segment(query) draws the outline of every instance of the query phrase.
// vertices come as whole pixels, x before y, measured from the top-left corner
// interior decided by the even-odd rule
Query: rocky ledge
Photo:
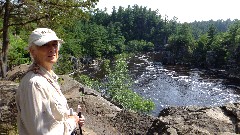
[[[140,114],[119,108],[106,100],[97,92],[82,85],[68,76],[61,76],[62,80],[61,82],[62,90],[68,101],[70,107],[76,108],[79,103],[82,107],[82,112],[86,119],[86,123],[83,128],[83,133],[86,135],[106,135],[121,134],[158,135],[168,134],[175,135],[198,134],[209,135],[213,134],[232,135],[240,133],[240,103],[232,103],[217,107],[198,107],[194,106],[182,107],[170,107],[163,110],[159,113],[159,117],[155,117],[148,115]],[[0,95],[1,93],[0,102],[0,130],[1,134],[16,134],[16,110],[14,98],[18,84],[12,81],[0,81]]]

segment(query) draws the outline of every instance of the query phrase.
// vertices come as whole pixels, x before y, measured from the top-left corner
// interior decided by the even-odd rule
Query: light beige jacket
[[[75,120],[68,118],[69,112],[69,108],[66,99],[60,90],[60,86],[58,84],[57,80],[58,78],[56,74],[51,75],[47,70],[42,67],[38,70],[42,73],[42,75],[34,73],[33,71],[29,71],[22,79],[18,88],[16,96],[16,101],[17,105],[18,113],[17,119],[18,131],[20,135],[70,135],[76,126]],[[46,78],[49,78],[53,83],[48,82]],[[41,76],[44,75],[45,77]]]

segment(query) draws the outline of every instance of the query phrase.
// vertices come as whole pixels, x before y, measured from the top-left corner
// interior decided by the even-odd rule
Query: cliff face
[[[82,85],[68,76],[59,76],[63,79],[61,80],[62,90],[68,101],[70,107],[76,109],[77,105],[80,104],[82,108],[82,113],[86,119],[86,123],[83,128],[84,134],[94,135],[95,134],[101,135],[126,134],[138,134],[142,135],[163,134],[207,134],[205,135],[214,134],[240,134],[240,104],[238,103],[229,104],[218,107],[196,107],[192,106],[188,107],[173,107],[167,108],[160,112],[159,117],[155,117],[136,113],[129,111],[123,110],[114,105],[101,97],[101,94]],[[11,81],[0,81],[0,119],[0,130],[1,134],[16,134],[11,131],[16,131],[16,117],[15,94],[18,84]],[[8,77],[12,79],[17,77]],[[18,76],[15,73],[14,76]]]

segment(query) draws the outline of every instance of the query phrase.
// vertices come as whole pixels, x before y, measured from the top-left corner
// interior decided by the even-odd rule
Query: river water
[[[198,69],[189,69],[188,67],[180,66],[170,66],[162,65],[158,53],[149,53],[147,54],[140,54],[136,56],[131,58],[128,62],[129,67],[130,71],[134,78],[135,82],[133,86],[133,90],[148,99],[151,99],[155,104],[155,109],[151,112],[153,116],[158,116],[159,112],[163,109],[170,106],[187,106],[191,105],[206,106],[216,106],[226,104],[224,103],[236,102],[240,100],[240,95],[238,92],[240,91],[240,87],[235,85],[225,84],[226,80],[222,78],[216,78],[215,76],[206,74],[202,71]]]
[[[239,84],[233,84],[224,78],[220,78],[211,74],[206,73],[202,70],[196,69],[191,69],[185,66],[181,66],[177,65],[174,66],[164,65],[161,62],[161,55],[157,53],[148,53],[144,54],[139,54],[131,58],[127,61],[130,73],[133,78],[134,82],[133,87],[132,85],[133,90],[147,99],[151,99],[155,104],[155,109],[150,113],[154,116],[158,116],[161,110],[167,107],[174,106],[188,106],[192,105],[203,106],[217,106],[222,105],[226,103],[236,102],[240,101],[240,88]],[[100,78],[104,76],[99,69],[93,68],[87,68],[85,74],[86,74]],[[224,83],[228,81],[228,84]]]

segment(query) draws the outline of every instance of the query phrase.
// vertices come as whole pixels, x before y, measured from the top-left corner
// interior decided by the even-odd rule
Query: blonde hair
[[[34,64],[35,60],[32,54],[32,50],[35,49],[37,48],[35,47],[39,46],[33,43],[31,43],[28,48],[29,53],[30,53],[31,60]],[[59,51],[61,47],[61,43],[58,42],[58,51]]]
[[[32,50],[36,48],[36,45],[32,43],[33,44],[29,45],[28,49],[30,54],[31,60],[34,64],[35,61],[34,58],[32,54]]]

